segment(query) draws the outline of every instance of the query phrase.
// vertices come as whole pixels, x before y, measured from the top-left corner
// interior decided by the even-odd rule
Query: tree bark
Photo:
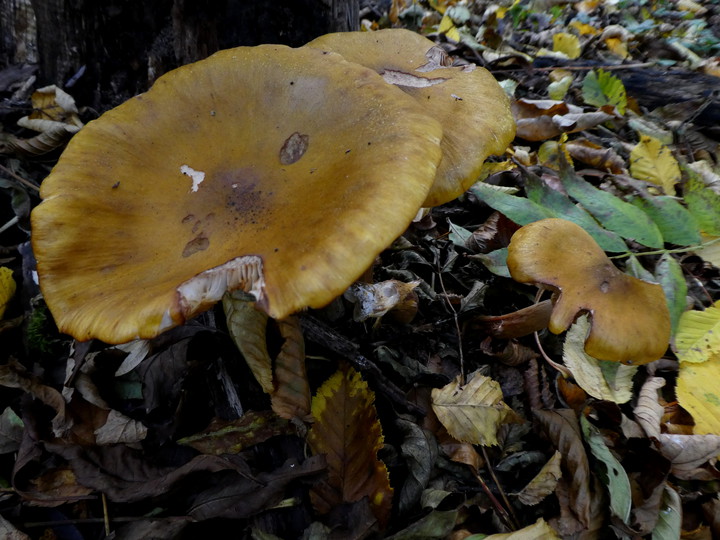
[[[181,0],[4,0],[0,0],[0,70],[25,65],[37,67],[37,85],[53,84],[70,89],[78,101],[103,110],[147,89],[158,76],[175,67],[204,58],[218,50],[237,46],[276,43],[299,46],[323,33],[356,30],[359,24],[359,0]]]

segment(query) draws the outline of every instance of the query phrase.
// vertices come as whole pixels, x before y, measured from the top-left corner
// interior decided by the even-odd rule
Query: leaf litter
[[[480,182],[459,199],[420,215],[403,237],[381,255],[363,282],[325,308],[285,321],[269,321],[242,298],[130,350],[72,342],[57,333],[33,281],[27,220],[35,191],[46,171],[30,158],[58,148],[93,115],[56,87],[41,88],[30,98],[51,114],[36,132],[24,131],[21,113],[2,116],[4,130],[12,134],[0,146],[0,259],[4,313],[0,321],[2,406],[0,421],[1,534],[10,538],[62,537],[97,538],[109,531],[117,538],[186,538],[225,533],[228,521],[241,538],[474,538],[557,538],[720,536],[716,459],[719,448],[717,309],[720,298],[720,186],[717,77],[712,58],[720,53],[718,5],[687,2],[553,2],[547,10],[528,2],[509,3],[393,0],[386,12],[378,2],[364,10],[366,28],[400,25],[432,37],[460,63],[473,62],[488,67],[512,96],[519,132],[505,159],[492,162]],[[536,290],[511,281],[505,261],[510,237],[521,226],[550,216],[568,219],[584,228],[623,271],[662,284],[674,326],[669,350],[659,361],[631,369],[590,358],[583,350],[582,316],[566,335],[525,329]],[[364,311],[358,309],[358,291],[372,291]]]

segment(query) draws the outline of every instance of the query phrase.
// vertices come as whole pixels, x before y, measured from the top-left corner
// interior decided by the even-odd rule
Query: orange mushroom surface
[[[531,223],[516,231],[509,245],[507,263],[511,275],[516,281],[547,286],[560,293],[555,300],[548,327],[551,332],[558,334],[566,330],[582,312],[591,313],[592,326],[585,343],[585,351],[594,358],[631,364],[644,364],[661,358],[668,346],[671,329],[669,312],[664,293],[660,285],[643,281],[628,275],[616,268],[590,235],[578,225],[562,219],[550,218]]]
[[[40,190],[43,201],[32,213],[33,240],[41,289],[60,330],[82,340],[98,338],[111,344],[152,337],[217,303],[226,291],[242,289],[255,295],[259,307],[277,319],[307,307],[321,307],[343,292],[408,225],[427,195],[440,159],[441,125],[425,115],[417,103],[371,70],[318,49],[265,45],[232,49],[166,74],[150,89],[90,123],[75,136]]]
[[[423,205],[427,207],[439,205],[454,199],[463,193],[478,180],[483,162],[491,155],[503,154],[515,135],[515,125],[506,94],[491,74],[483,68],[473,65],[453,67],[452,62],[444,50],[428,39],[412,31],[401,29],[387,29],[371,32],[349,32],[326,34],[305,45],[338,53],[349,61],[358,63],[377,71],[387,82],[399,87],[419,102],[427,113],[442,123],[444,134],[441,146],[443,155],[435,181]]]

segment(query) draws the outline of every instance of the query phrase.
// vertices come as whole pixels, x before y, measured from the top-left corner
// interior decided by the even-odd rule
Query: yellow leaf
[[[494,534],[484,537],[487,540],[560,540],[560,537],[554,529],[540,517],[535,524],[510,533]]]
[[[630,172],[633,177],[653,183],[661,187],[666,195],[675,195],[675,185],[680,179],[680,169],[678,164],[669,149],[658,140],[652,137],[643,135],[640,141],[631,152]]]
[[[694,433],[720,435],[720,388],[717,383],[720,378],[720,356],[716,355],[715,360],[698,363],[681,362],[677,383],[676,393],[679,404],[692,415],[695,422]]]
[[[573,20],[569,25],[570,27],[575,29],[582,35],[595,35],[601,32],[594,27],[586,23],[583,23],[577,20]]]
[[[502,393],[499,383],[476,372],[469,376],[470,380],[467,384],[461,385],[459,376],[454,381],[442,388],[432,390],[432,407],[438,418],[451,436],[460,441],[488,446],[498,444],[497,437],[497,430],[501,424],[520,421],[517,416],[502,400]]]
[[[639,366],[631,366],[613,362],[599,360],[588,355],[584,350],[586,338],[590,328],[590,322],[587,314],[577,318],[577,319],[567,332],[563,350],[563,362],[570,371],[578,385],[590,395],[596,398],[610,401],[621,404],[629,401],[632,397],[633,377]]]
[[[703,311],[694,310],[683,313],[680,318],[675,338],[676,355],[681,362],[690,363],[700,363],[713,360],[720,365],[720,300]]]
[[[562,455],[557,449],[554,454],[533,479],[517,494],[518,498],[523,504],[532,506],[538,504],[549,495],[555,491],[558,482],[562,476],[561,465]]]
[[[720,268],[720,237],[707,236],[707,235],[701,233],[701,239],[703,244],[710,244],[704,247],[693,250],[693,253],[701,257],[704,261],[708,262],[716,267]],[[708,243],[712,241],[716,241],[711,244]]]
[[[562,53],[571,59],[575,59],[579,57],[581,53],[581,48],[579,40],[575,35],[567,33],[558,33],[553,35],[553,51]]]
[[[315,421],[308,434],[308,443],[314,454],[326,454],[328,473],[326,478],[315,485],[310,492],[312,505],[319,513],[324,514],[340,505],[357,501],[367,496],[373,513],[382,527],[387,523],[390,514],[393,490],[390,486],[386,466],[377,457],[377,451],[383,446],[383,435],[374,405],[374,395],[358,372],[343,364],[337,372],[320,387],[312,401],[312,411]]]
[[[609,51],[615,55],[623,59],[628,58],[629,54],[626,43],[620,39],[615,37],[610,37],[605,39],[606,46],[607,46]]]
[[[2,318],[6,309],[7,305],[16,292],[16,284],[12,277],[13,271],[6,267],[0,267],[0,319]]]
[[[459,32],[452,20],[448,15],[444,15],[439,25],[438,29],[438,33],[443,34],[448,38],[458,43],[461,39]]]

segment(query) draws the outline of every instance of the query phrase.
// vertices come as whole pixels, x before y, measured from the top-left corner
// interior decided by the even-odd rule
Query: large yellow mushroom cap
[[[585,343],[585,351],[597,359],[636,364],[644,364],[661,358],[668,346],[671,330],[669,311],[664,293],[660,285],[646,282],[625,274],[615,267],[591,236],[579,226],[567,220],[551,218],[541,220],[522,227],[513,235],[508,250],[507,264],[512,277],[518,282],[545,285],[559,292],[553,308],[548,329],[557,334],[567,330],[581,312],[590,312],[592,319],[592,326]]]
[[[486,69],[473,65],[453,67],[447,54],[428,39],[412,31],[401,29],[387,29],[371,32],[350,32],[326,34],[305,45],[341,54],[346,60],[364,65],[380,73],[388,83],[396,85],[419,102],[427,114],[441,122],[444,133],[441,146],[443,155],[435,181],[423,205],[427,207],[440,205],[456,198],[477,181],[484,161],[490,156],[503,154],[515,135],[515,125],[507,96],[494,78]]]
[[[259,306],[278,319],[303,308],[323,306],[345,290],[407,226],[426,197],[440,159],[441,126],[401,91],[386,84],[374,71],[343,60],[340,56],[314,49],[266,45],[228,50],[165,75],[148,92],[134,98],[87,125],[75,136],[40,190],[44,201],[32,212],[33,246],[38,262],[41,289],[60,329],[81,340],[96,338],[113,343],[154,336],[211,306],[228,290],[242,289],[256,295]]]

